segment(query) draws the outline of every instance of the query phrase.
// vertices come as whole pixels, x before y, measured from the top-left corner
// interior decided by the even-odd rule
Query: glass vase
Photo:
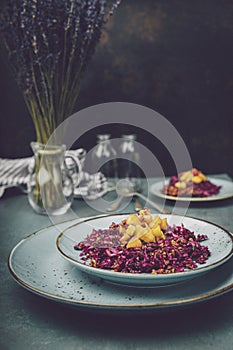
[[[34,153],[34,166],[31,173],[28,185],[28,199],[31,206],[38,214],[59,215],[65,214],[72,204],[74,191],[73,182],[65,163],[65,152],[66,148],[65,145],[57,146],[48,146],[32,141],[31,146]]]

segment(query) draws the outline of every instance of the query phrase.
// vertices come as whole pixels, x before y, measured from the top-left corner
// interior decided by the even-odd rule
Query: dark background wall
[[[208,173],[233,172],[232,102],[233,82],[232,72],[233,52],[232,40],[233,28],[233,2],[228,0],[123,0],[121,5],[105,29],[95,55],[89,65],[83,80],[80,94],[75,111],[100,103],[120,101],[136,103],[152,108],[168,119],[176,128],[185,141],[195,166]],[[0,136],[0,157],[23,157],[31,154],[29,143],[35,138],[33,126],[20,93],[9,70],[3,55],[0,66],[1,125]],[[172,162],[164,147],[150,135],[141,130],[135,130],[124,125],[107,128],[99,128],[79,139],[75,145],[88,149],[96,143],[95,132],[111,131],[113,137],[120,137],[122,133],[137,131],[139,141],[154,152],[159,159],[167,173],[171,173],[173,169]]]

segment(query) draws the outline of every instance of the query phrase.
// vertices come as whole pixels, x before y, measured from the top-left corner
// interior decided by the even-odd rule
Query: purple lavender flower
[[[72,113],[79,91],[81,77],[90,59],[93,55],[104,25],[108,17],[121,2],[113,0],[8,0],[1,23],[1,31],[9,54],[9,58],[13,68],[17,82],[22,90],[27,106],[34,122],[38,141],[45,144],[51,134],[60,122]]]

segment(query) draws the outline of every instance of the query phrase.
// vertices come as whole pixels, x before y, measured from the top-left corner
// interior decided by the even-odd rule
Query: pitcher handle
[[[71,173],[71,175],[73,179],[75,187],[76,186],[78,186],[81,178],[82,168],[81,162],[79,158],[73,154],[68,151],[66,151],[65,155],[65,159],[66,159],[70,158],[73,162],[76,168],[75,176],[74,174],[73,177]],[[66,162],[66,167],[70,170],[67,164]]]

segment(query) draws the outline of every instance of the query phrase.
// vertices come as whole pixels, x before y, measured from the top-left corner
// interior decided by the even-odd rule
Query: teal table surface
[[[8,190],[0,200],[0,250],[1,290],[0,302],[1,308],[0,331],[0,349],[5,350],[17,349],[56,350],[64,349],[71,350],[75,349],[82,350],[143,349],[188,350],[231,349],[233,341],[233,293],[229,292],[217,298],[178,309],[169,309],[148,313],[123,313],[99,312],[76,308],[42,298],[26,290],[16,283],[9,272],[7,262],[10,251],[22,238],[52,224],[48,217],[36,214],[31,208],[27,200],[27,196],[16,190]],[[225,200],[212,202],[194,203],[189,206],[186,215],[210,221],[223,227],[233,233],[233,198]],[[80,199],[75,199],[72,209],[80,217],[87,217],[102,214]],[[133,212],[133,202],[123,207],[121,212]],[[184,208],[181,203],[176,209],[177,214],[182,213]],[[172,211],[174,206],[174,202],[167,202],[166,207]],[[109,200],[113,199],[114,193],[108,193],[105,197]],[[148,189],[144,183],[144,193],[147,194]],[[98,199],[93,207],[98,208]],[[153,195],[149,195],[151,199],[156,199]],[[220,176],[227,179],[226,175]]]

